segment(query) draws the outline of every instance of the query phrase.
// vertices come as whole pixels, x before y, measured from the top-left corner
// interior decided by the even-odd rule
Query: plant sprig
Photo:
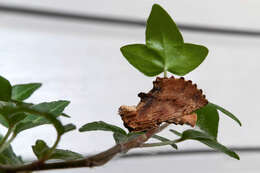
[[[41,87],[41,83],[32,83],[13,85],[6,79],[0,76],[0,124],[8,129],[4,136],[0,135],[0,173],[10,172],[43,170],[63,168],[87,167],[100,166],[106,163],[110,160],[118,153],[125,153],[129,150],[135,148],[157,147],[168,145],[177,150],[177,144],[189,140],[194,140],[210,147],[215,150],[222,152],[238,160],[239,156],[233,151],[218,142],[219,111],[231,118],[241,126],[241,122],[230,112],[216,104],[210,103],[196,111],[198,120],[196,125],[199,130],[189,129],[181,133],[172,129],[169,131],[178,136],[171,139],[157,135],[160,131],[166,128],[170,124],[164,124],[159,127],[143,132],[128,132],[123,128],[101,121],[87,123],[80,128],[78,132],[103,131],[112,132],[114,140],[116,144],[108,150],[89,157],[85,157],[78,153],[71,151],[57,148],[62,136],[67,133],[77,128],[72,124],[63,125],[59,118],[62,117],[70,118],[71,117],[63,112],[70,102],[65,100],[61,100],[50,102],[44,102],[37,104],[29,103],[25,102],[35,91]],[[156,76],[163,72],[165,77],[167,77],[167,72],[182,76],[192,71],[202,63],[208,54],[208,49],[204,46],[184,42],[183,38],[177,26],[167,12],[160,6],[155,4],[147,21],[146,34],[146,44],[134,44],[123,46],[121,52],[130,64],[147,76]],[[31,147],[38,160],[27,163],[21,157],[16,155],[11,146],[12,141],[21,133],[26,130],[31,130],[36,127],[48,124],[52,124],[58,134],[55,143],[50,147],[41,139],[37,139],[35,145]],[[147,142],[151,138],[160,142],[151,143]],[[57,162],[45,162],[49,160],[60,160]]]
[[[153,5],[151,13],[147,21],[146,32],[146,44],[133,44],[124,46],[120,49],[122,53],[129,63],[133,65],[137,69],[144,74],[148,76],[155,76],[163,72],[165,77],[167,71],[177,75],[182,76],[190,72],[196,68],[201,64],[208,54],[208,50],[205,46],[188,43],[185,43],[181,34],[177,26],[172,19],[168,13],[158,4]]]

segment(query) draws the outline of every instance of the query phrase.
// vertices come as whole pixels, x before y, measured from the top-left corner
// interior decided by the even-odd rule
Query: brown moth
[[[193,112],[209,103],[208,102],[205,97],[206,96],[202,94],[202,90],[197,89],[197,86],[190,81],[185,81],[183,77],[177,79],[172,76],[171,78],[163,78],[157,77],[153,84],[153,88],[147,93],[139,93],[138,95],[141,99],[140,103],[136,106],[126,106],[124,105],[119,108],[119,113],[124,123],[124,126],[130,131],[145,131],[152,128],[159,126],[163,122],[178,124],[187,124],[192,126],[196,126],[197,117],[196,113]]]

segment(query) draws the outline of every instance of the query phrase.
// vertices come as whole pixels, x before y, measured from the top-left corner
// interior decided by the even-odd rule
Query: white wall
[[[260,1],[256,0],[217,0],[213,1],[207,0],[197,0],[193,1],[189,0],[131,0],[128,1],[124,0],[75,0],[71,1],[57,0],[46,0],[42,1],[28,0],[0,0],[1,4],[19,5],[21,6],[38,8],[42,9],[43,8],[58,10],[63,10],[73,12],[84,13],[89,14],[110,15],[122,17],[130,17],[142,19],[147,17],[153,3],[159,3],[169,11],[174,17],[177,22],[182,22],[186,23],[210,25],[216,26],[238,27],[253,29],[259,29],[260,25],[259,19],[260,17]]]
[[[82,23],[54,20],[42,18],[27,17],[0,13],[0,74],[10,79],[13,84],[27,82],[43,82],[43,86],[29,101],[39,102],[43,99],[47,101],[59,99],[67,99],[72,101],[66,112],[72,116],[72,122],[80,126],[86,122],[102,120],[122,126],[120,118],[117,114],[118,107],[122,104],[134,104],[138,103],[137,92],[148,91],[151,87],[153,78],[147,78],[130,66],[120,53],[119,48],[125,44],[132,43],[144,43],[144,28],[114,26],[110,25],[98,25],[91,23]],[[201,34],[188,32],[183,32],[185,41],[205,45],[209,48],[210,52],[205,62],[196,70],[185,78],[192,79],[205,92],[209,100],[225,107],[237,115],[241,120],[243,124],[241,129],[235,122],[221,115],[219,141],[229,146],[260,146],[259,129],[260,113],[258,105],[260,82],[258,75],[260,70],[259,38]],[[237,3],[221,5],[224,1],[207,2],[200,0],[193,3],[186,1],[171,2],[161,2],[170,6],[164,5],[179,22],[236,27],[242,27],[255,29],[259,28],[260,23],[257,19],[260,15],[255,9],[260,5],[257,1],[235,1]],[[134,1],[109,1],[86,1],[59,3],[59,1],[26,1],[2,0],[1,2],[34,6],[41,6],[74,11],[83,11],[88,13],[107,14],[130,17],[143,18],[149,14],[152,1],[142,1],[141,5]],[[69,148],[79,152],[88,153],[103,150],[113,144],[111,134],[101,133],[102,139],[98,133],[80,134],[73,132],[64,137],[61,147]],[[245,155],[245,160],[238,163],[222,155],[210,156],[195,156],[196,160],[194,167],[199,170],[198,164],[201,160],[208,161],[213,167],[215,163],[221,165],[217,170],[232,170],[238,167],[242,170],[257,170],[258,166],[251,161],[255,159],[250,156]],[[36,138],[41,138],[51,144],[56,136],[46,132],[46,127],[41,127],[33,132],[27,132],[19,136],[15,142],[15,148],[21,154],[32,157],[32,153],[27,143],[33,144]],[[123,165],[118,170],[115,165],[107,166],[108,170],[115,172],[127,166],[132,173],[136,168],[134,162],[123,161]],[[186,142],[180,145],[180,149],[205,148],[202,144],[194,142]],[[181,162],[177,157],[174,161],[180,165],[186,161]],[[147,163],[143,160],[144,165],[155,163],[156,159]],[[225,165],[220,159],[225,159],[230,166]],[[165,136],[174,137],[169,133],[165,132]],[[103,168],[93,170],[103,172]],[[193,161],[189,157],[186,162]],[[156,173],[157,169],[150,169]],[[244,15],[239,12],[244,10]],[[232,8],[232,12],[226,12]],[[162,159],[159,163],[165,163]],[[179,166],[177,170],[182,170]]]

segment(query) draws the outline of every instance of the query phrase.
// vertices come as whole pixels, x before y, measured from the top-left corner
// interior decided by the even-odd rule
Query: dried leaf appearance
[[[196,113],[193,112],[209,103],[208,102],[205,97],[206,96],[202,94],[202,90],[197,89],[197,86],[190,81],[186,81],[183,77],[177,79],[172,76],[171,78],[163,78],[157,77],[153,84],[153,88],[147,93],[139,93],[138,95],[141,99],[140,103],[136,106],[126,106],[124,105],[119,108],[119,113],[123,121],[126,128],[130,131],[145,131],[158,126],[163,122],[178,124],[187,124],[192,126],[196,126],[197,117]]]

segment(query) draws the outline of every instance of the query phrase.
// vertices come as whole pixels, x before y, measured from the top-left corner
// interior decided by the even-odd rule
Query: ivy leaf
[[[21,157],[16,155],[13,150],[10,144],[1,154],[0,152],[0,164],[7,165],[13,165],[11,166],[17,165],[15,166],[19,165],[22,165],[24,163]],[[0,141],[1,141],[3,137],[1,134],[0,137]]]
[[[205,133],[199,131],[193,130],[187,130],[183,132],[181,138],[180,137],[179,142],[187,140],[195,140],[200,142],[208,146],[217,151],[223,152],[224,153],[228,155],[233,158],[234,158],[238,160],[240,159],[238,155],[233,151],[227,148],[223,145],[219,143],[211,136]]]
[[[93,131],[110,131],[115,133],[119,133],[125,135],[127,134],[123,129],[117,126],[103,122],[104,121],[98,121],[94,122],[88,123],[82,126],[79,130],[80,132]]]
[[[160,5],[156,4],[154,4],[152,8],[152,10],[149,17],[147,21],[146,32],[146,43],[147,47],[155,51],[162,57],[167,57],[167,51],[169,47],[171,47],[181,45],[184,43],[182,36],[178,28],[170,16]]]
[[[113,136],[114,140],[116,144],[124,143],[125,142],[128,140],[128,136],[121,133],[115,132],[114,131]]]
[[[59,160],[66,160],[64,161],[73,160],[82,159],[83,157],[82,155],[75,152],[69,151],[70,150],[55,149],[52,154],[48,159],[49,160],[54,160],[52,159]],[[46,155],[50,150],[49,146],[43,141],[41,140],[37,140],[35,145],[33,146],[32,147],[34,153],[37,157],[39,159]]]
[[[212,136],[216,139],[217,138],[218,130],[219,120],[219,116],[218,112],[215,107],[210,104],[207,104],[207,105],[196,111],[197,115],[197,121],[196,125],[203,131]]]
[[[32,106],[31,109],[34,109],[38,111],[52,115],[52,119],[56,119],[57,117],[61,115],[64,110],[69,104],[71,102],[62,100],[61,101],[47,102],[42,103],[35,105]],[[46,124],[50,124],[51,122],[45,118],[44,117],[35,115],[31,113],[30,114],[26,113],[26,118],[18,124],[17,125],[14,131],[14,133],[18,134],[19,133],[25,130],[42,125]]]
[[[163,61],[157,53],[152,50],[147,48],[146,45],[140,44],[133,44],[131,45],[127,45],[125,46],[120,49],[122,53],[129,63],[135,67],[137,69],[144,74],[148,76],[154,76],[160,74],[164,69]]]
[[[0,105],[0,123],[6,127],[9,128],[9,127],[13,127],[18,123],[23,120],[26,116],[24,113],[20,112],[19,111],[19,107],[17,107],[14,103],[6,102],[1,102]]]
[[[182,136],[182,133],[179,132],[173,129],[170,129],[170,133],[171,132],[178,136]]]
[[[154,135],[152,138],[156,139],[162,142],[167,142],[172,141],[164,137],[158,135]],[[171,144],[171,145],[174,149],[178,149],[177,145],[175,144]]]
[[[28,84],[24,84],[14,85],[12,88],[12,95],[11,97],[13,100],[22,101],[30,97],[34,92],[35,91],[39,88],[40,88],[42,84],[40,83],[30,83]]]
[[[9,128],[9,124],[6,118],[1,114],[0,115],[0,124],[7,128]]]
[[[189,44],[191,43],[186,43],[184,44],[176,47],[172,47],[167,50],[168,53],[165,58],[165,69],[174,74],[181,76],[183,76],[190,72],[199,66],[204,60],[208,54],[208,49],[205,47],[201,45]]]
[[[183,38],[177,26],[174,22],[170,16],[162,7],[157,4],[153,5],[151,13],[147,21],[146,32],[146,45],[138,44],[128,45],[121,48],[121,51],[128,61],[131,64],[141,72],[148,76],[154,76],[159,74],[164,71],[164,72],[168,71],[174,74],[181,76],[185,75],[193,70],[199,66],[204,60],[208,54],[208,49],[201,45],[192,44],[188,43],[184,43]]]
[[[72,131],[76,129],[76,126],[73,124],[68,124],[64,126],[64,133],[66,133]]]
[[[0,78],[0,100],[3,101],[9,101],[11,99],[12,87],[9,81],[3,77],[1,75]]]
[[[242,126],[242,124],[238,118],[230,112],[227,110],[223,108],[222,107],[212,103],[210,103],[208,104],[220,111],[225,114],[229,117],[235,121],[241,126]]]

